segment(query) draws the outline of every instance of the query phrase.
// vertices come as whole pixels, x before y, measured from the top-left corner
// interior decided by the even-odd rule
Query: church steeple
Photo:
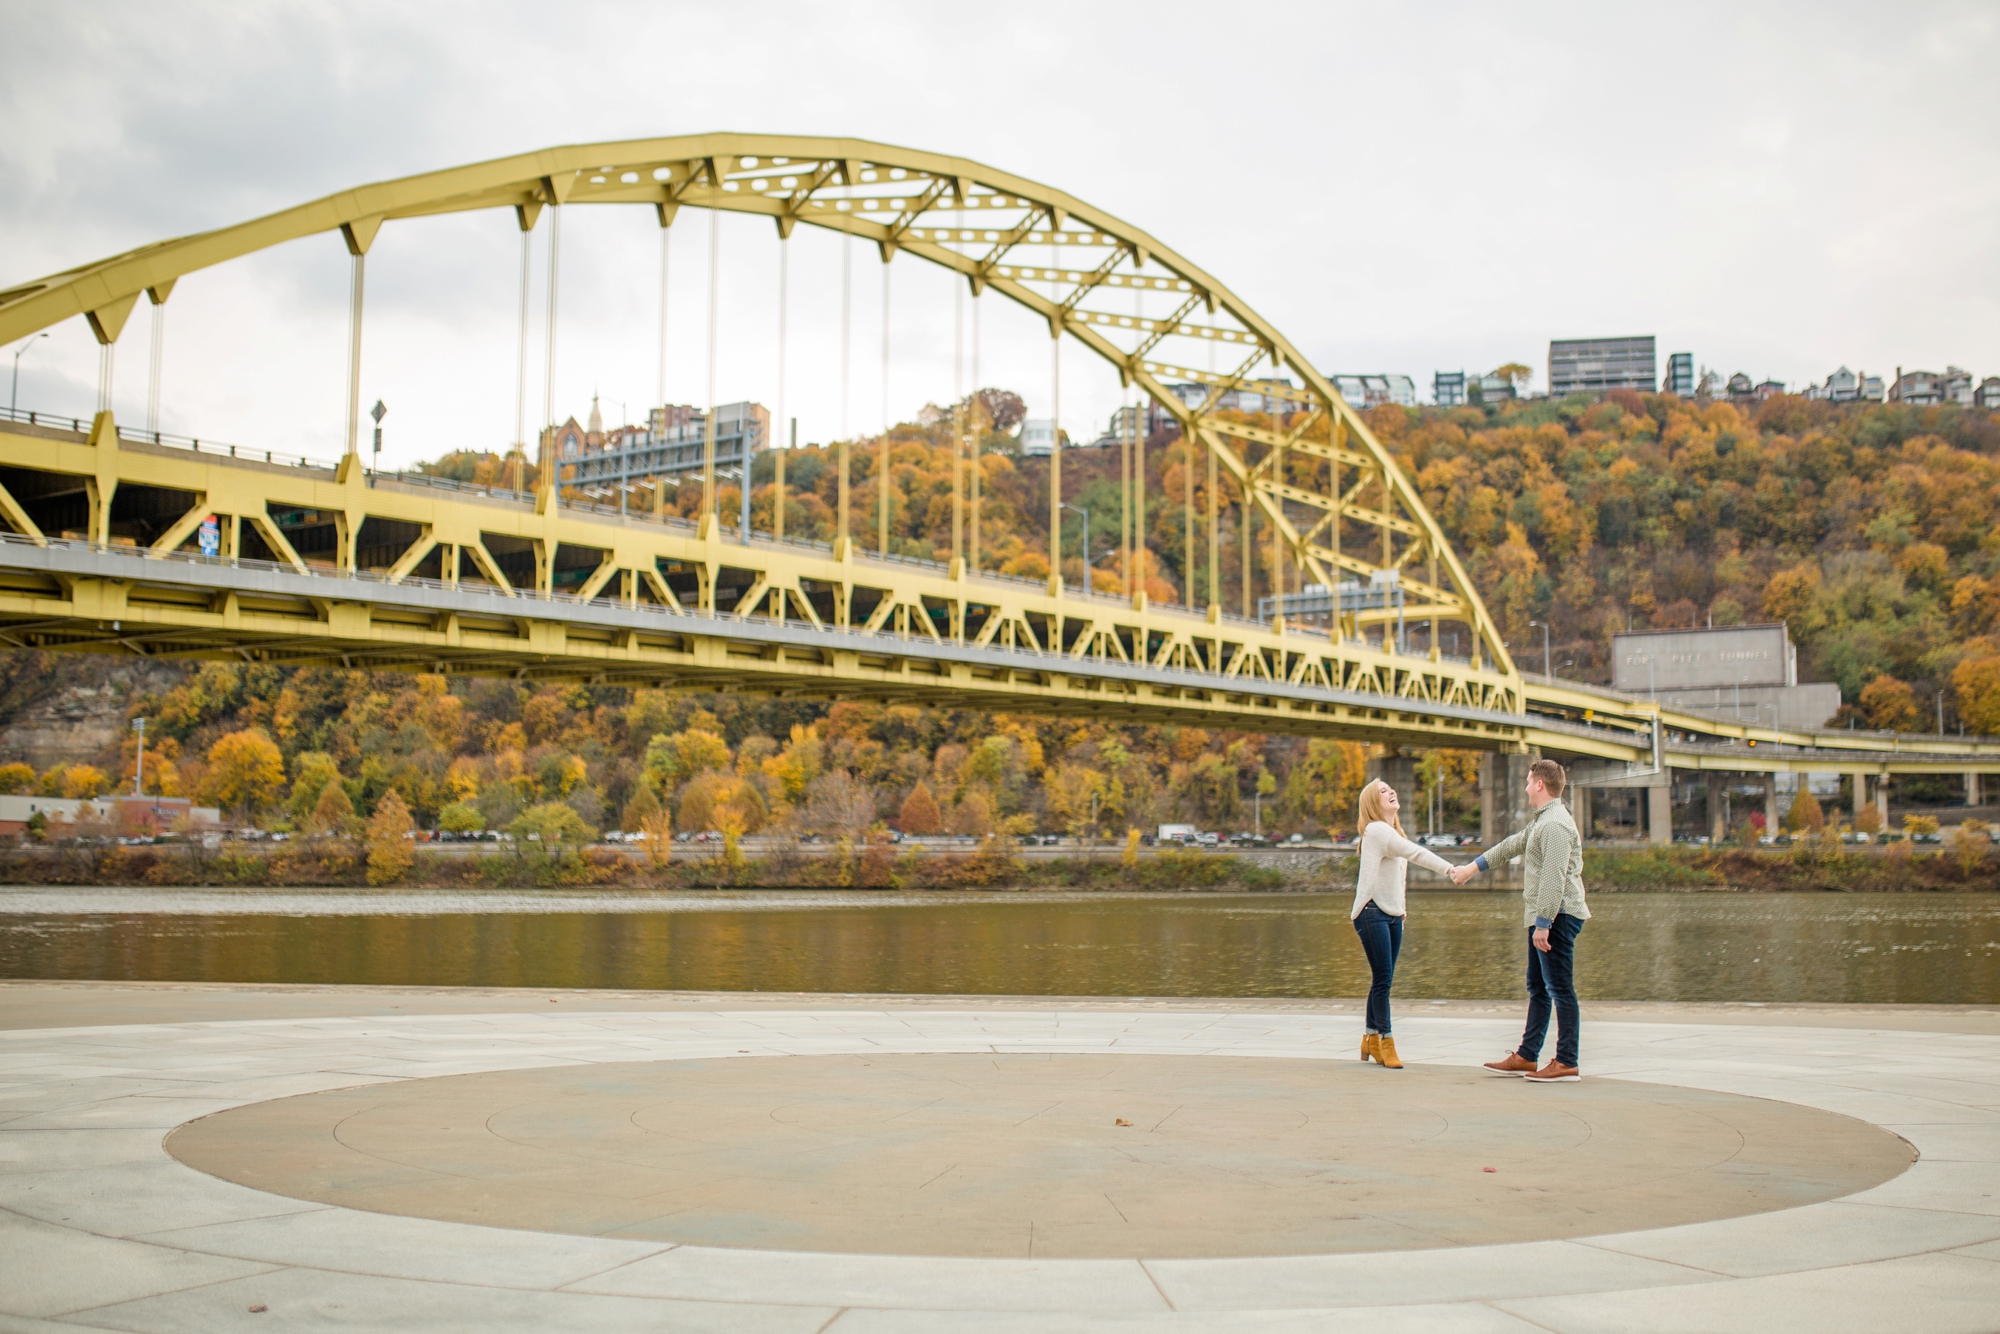
[[[594,392],[591,410],[588,421],[587,429],[593,436],[600,436],[603,430],[601,413],[598,402],[598,396]]]

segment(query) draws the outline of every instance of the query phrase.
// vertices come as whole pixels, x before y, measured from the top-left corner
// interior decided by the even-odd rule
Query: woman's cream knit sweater
[[[1396,917],[1405,915],[1405,881],[1408,862],[1414,860],[1427,869],[1443,874],[1451,870],[1451,864],[1429,850],[1405,838],[1386,822],[1373,820],[1364,830],[1360,844],[1360,861],[1356,892],[1350,917],[1354,919],[1371,900],[1381,911]]]

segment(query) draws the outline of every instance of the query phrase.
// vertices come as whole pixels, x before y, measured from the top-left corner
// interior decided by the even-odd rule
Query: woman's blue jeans
[[[1369,1031],[1382,1034],[1391,1034],[1390,994],[1397,960],[1402,940],[1404,918],[1382,912],[1371,900],[1352,921],[1371,968],[1372,980],[1366,1003],[1366,1026]]]

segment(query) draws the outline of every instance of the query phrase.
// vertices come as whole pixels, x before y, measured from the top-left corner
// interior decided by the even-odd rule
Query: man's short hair
[[[1540,780],[1551,797],[1557,798],[1561,796],[1566,785],[1566,770],[1558,763],[1549,759],[1538,759],[1531,764],[1529,772],[1532,777]]]

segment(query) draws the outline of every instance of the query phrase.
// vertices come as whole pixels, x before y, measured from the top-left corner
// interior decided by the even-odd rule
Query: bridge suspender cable
[[[710,210],[707,342],[707,412],[704,435],[703,514],[703,537],[713,537],[720,518],[716,494],[715,452],[717,432],[716,369],[718,327],[720,210]],[[712,574],[708,580],[706,601],[709,610],[716,610],[714,598],[714,579]]]
[[[895,250],[883,250],[882,255],[882,444],[876,448],[876,550],[888,557],[888,258]]]
[[[850,401],[852,310],[852,265],[853,237],[848,233],[842,239],[841,298],[840,423],[837,534],[837,549],[844,558],[850,543],[851,481]]]
[[[1183,435],[1184,523],[1182,564],[1182,604],[1191,610],[1195,604],[1194,527],[1194,465],[1191,436]]]
[[[785,530],[786,489],[785,474],[786,454],[797,441],[787,439],[786,394],[789,236],[779,237],[779,260],[777,346],[777,415],[772,427],[774,435],[771,444],[774,462],[773,534],[782,540]]]
[[[521,466],[525,456],[525,382],[529,317],[532,220],[523,209],[518,215],[521,240],[520,310],[517,370],[517,404],[514,456],[510,461],[511,475],[510,488],[522,490]]]
[[[548,504],[558,491],[561,466],[554,439],[554,381],[556,368],[561,206],[552,200],[547,299],[547,325],[545,349],[545,397],[544,426],[538,454],[538,503]],[[546,573],[542,582],[543,592],[552,587],[555,551],[549,550],[540,563]]]
[[[1220,571],[1219,548],[1220,526],[1217,460],[1213,449],[1203,448],[1206,459],[1206,481],[1208,504],[1207,556],[1208,560],[1208,592],[1205,605],[1212,619],[1220,615]]]
[[[666,209],[660,215],[660,373],[654,382],[654,402],[666,407],[666,283],[674,271],[674,229],[666,217]],[[663,433],[666,426],[666,417],[659,421]]]
[[[355,252],[351,257],[350,287],[348,389],[345,437],[345,454],[352,457],[358,455],[359,379],[361,352],[365,254]]]
[[[1051,437],[1049,477],[1050,523],[1050,564],[1049,587],[1051,596],[1060,597],[1062,589],[1061,558],[1061,518],[1062,498],[1060,465],[1062,444],[1060,395],[1061,389],[1061,339],[1058,333],[1052,340],[1051,382],[1052,396]],[[1061,626],[1059,619],[1053,624],[1051,650],[1061,646]],[[1084,555],[1084,589],[1088,591],[1088,552],[1086,548]]]
[[[970,416],[964,394],[964,288],[954,281],[953,406],[951,422],[953,462],[952,568],[955,575],[964,574],[964,461]],[[963,221],[962,213],[955,213],[953,236],[959,236]]]
[[[650,432],[648,436],[657,458],[664,459],[664,450],[660,448],[668,422],[665,406],[667,402],[666,384],[668,367],[670,266],[673,231],[671,225],[676,212],[663,206],[658,211],[661,233],[659,302],[658,359],[656,382],[656,402],[661,409],[657,434]],[[657,471],[651,482],[651,512],[656,516],[664,514],[666,478]]]
[[[149,352],[149,375],[147,421],[147,430],[157,438],[159,431],[159,422],[163,360],[164,316],[164,294],[156,287],[147,292],[152,304]]]
[[[972,427],[971,461],[972,465],[971,488],[971,519],[968,553],[968,566],[975,571],[979,568],[981,475],[980,460],[982,426],[975,415]],[[972,302],[971,391],[976,400],[980,387],[980,319],[981,305],[979,294],[975,293]]]

